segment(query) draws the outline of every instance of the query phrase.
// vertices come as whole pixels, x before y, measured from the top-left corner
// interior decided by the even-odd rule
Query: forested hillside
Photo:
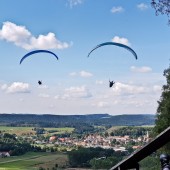
[[[85,125],[106,126],[133,126],[150,125],[154,125],[155,120],[155,116],[150,114],[138,115],[122,115],[112,116],[108,114],[101,114],[81,115],[64,115],[66,116],[60,115],[51,115],[45,114],[47,115],[27,114],[0,114],[0,124],[14,126],[29,126],[34,125],[46,127],[72,127],[81,125]]]

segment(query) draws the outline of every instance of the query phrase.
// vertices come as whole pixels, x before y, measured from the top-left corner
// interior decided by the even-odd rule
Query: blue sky
[[[19,113],[52,114],[66,115],[71,114],[81,114],[108,113],[112,115],[123,114],[156,114],[157,102],[160,98],[162,86],[166,81],[163,75],[163,70],[169,67],[170,56],[169,52],[170,36],[170,28],[168,24],[167,16],[156,16],[154,10],[151,6],[149,0],[137,0],[133,1],[121,0],[33,0],[25,1],[21,0],[1,0],[0,11],[0,45],[1,49],[0,58],[0,113]],[[99,43],[111,41],[125,44],[134,49],[138,56],[138,61],[128,50],[115,46],[108,46],[102,47],[96,50],[87,58],[88,53]],[[21,58],[27,53],[36,49],[43,49],[50,50],[58,56],[59,60],[49,54],[41,53],[33,55],[23,61],[21,65],[19,63]],[[112,88],[109,88],[109,79],[116,82]],[[43,85],[39,86],[37,81],[42,79]]]

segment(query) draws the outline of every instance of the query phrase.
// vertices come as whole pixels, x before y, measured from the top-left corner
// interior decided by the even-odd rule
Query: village
[[[58,155],[62,154],[62,156],[69,157],[70,153],[80,150],[85,148],[84,153],[86,153],[86,150],[91,149],[101,150],[102,152],[101,156],[93,158],[97,161],[104,160],[108,159],[107,158],[107,152],[110,153],[114,153],[120,157],[125,156],[126,156],[139,149],[151,140],[150,136],[148,131],[146,131],[146,134],[141,136],[136,137],[129,135],[117,135],[113,136],[109,133],[95,133],[83,134],[81,137],[79,136],[76,137],[72,134],[64,136],[55,134],[46,136],[43,134],[34,135],[36,134],[29,135],[31,134],[27,134],[20,136],[14,135],[4,134],[3,136],[13,137],[15,136],[15,139],[21,141],[25,141],[35,148],[40,148],[36,151],[32,150],[32,155],[34,151],[39,156],[37,157],[41,157],[45,154],[51,154],[51,156]],[[19,155],[15,155],[9,150],[5,150],[7,151],[1,151],[0,153],[0,157],[1,161],[11,159],[15,159],[20,158]],[[70,167],[72,164],[73,159],[69,159]],[[64,166],[68,166],[68,161],[66,161]],[[63,166],[58,163],[57,164],[61,166]]]
[[[105,136],[98,134],[88,134],[81,138],[69,137],[62,137],[53,136],[49,137],[49,140],[34,140],[34,143],[38,146],[52,146],[50,147],[57,146],[63,146],[66,148],[66,152],[67,151],[71,150],[72,147],[83,147],[87,148],[92,147],[97,148],[95,147],[100,147],[104,149],[112,149],[115,151],[125,152],[129,151],[127,149],[131,148],[133,151],[140,148],[151,140],[148,131],[147,132],[145,135],[135,138],[130,137],[129,135],[121,136],[111,136],[109,135]]]
[[[53,133],[48,133],[50,132],[41,128],[32,128],[29,132],[25,133],[24,130],[20,135],[18,134],[1,134],[2,137],[10,137],[14,140],[20,141],[24,141],[30,145],[30,147],[32,146],[36,148],[36,151],[47,152],[54,152],[58,151],[61,152],[65,152],[73,150],[77,150],[79,148],[97,148],[99,147],[105,149],[111,149],[115,151],[116,152],[127,152],[128,154],[133,152],[138,149],[139,149],[146,144],[151,140],[150,135],[149,136],[151,128],[131,127],[118,128],[120,129],[117,131],[112,131],[108,133],[108,131],[97,132],[77,134],[73,131],[70,131],[70,133],[66,133],[64,130],[61,134]],[[0,157],[7,157],[11,156],[11,154],[10,150],[4,150],[0,152]]]

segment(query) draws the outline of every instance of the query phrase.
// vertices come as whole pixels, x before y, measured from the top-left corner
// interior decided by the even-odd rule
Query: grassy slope
[[[60,167],[67,164],[68,159],[66,154],[58,153],[36,153],[30,152],[22,156],[13,157],[5,158],[1,158],[0,161],[0,170],[35,170],[39,168],[39,167],[43,167],[45,168],[49,167],[50,168],[55,167],[55,166],[57,163]]]
[[[30,133],[35,134],[35,131],[31,130],[35,127],[12,127],[4,126],[0,126],[0,131],[4,131],[2,132],[5,133],[15,134],[19,136],[23,135],[24,134]],[[43,128],[48,131],[50,130],[54,130],[58,131],[54,133],[50,133],[51,135],[55,134],[59,134],[70,133],[74,130],[74,128],[70,128],[67,127],[63,128]]]

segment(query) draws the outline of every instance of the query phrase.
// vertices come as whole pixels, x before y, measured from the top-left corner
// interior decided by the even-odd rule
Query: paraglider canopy
[[[135,59],[137,59],[137,55],[133,49],[126,45],[120,43],[112,42],[104,42],[106,43],[102,43],[98,45],[89,52],[88,57],[89,57],[92,52],[98,48],[106,45],[113,45],[117,46],[122,47],[128,50],[134,55]]]
[[[34,54],[44,52],[42,53],[47,53],[52,54],[55,58],[56,56],[57,61],[58,60],[58,56],[54,53],[50,51],[46,50],[34,50],[36,51],[32,51],[23,56],[21,60],[20,61],[20,65],[25,59],[26,58]]]

